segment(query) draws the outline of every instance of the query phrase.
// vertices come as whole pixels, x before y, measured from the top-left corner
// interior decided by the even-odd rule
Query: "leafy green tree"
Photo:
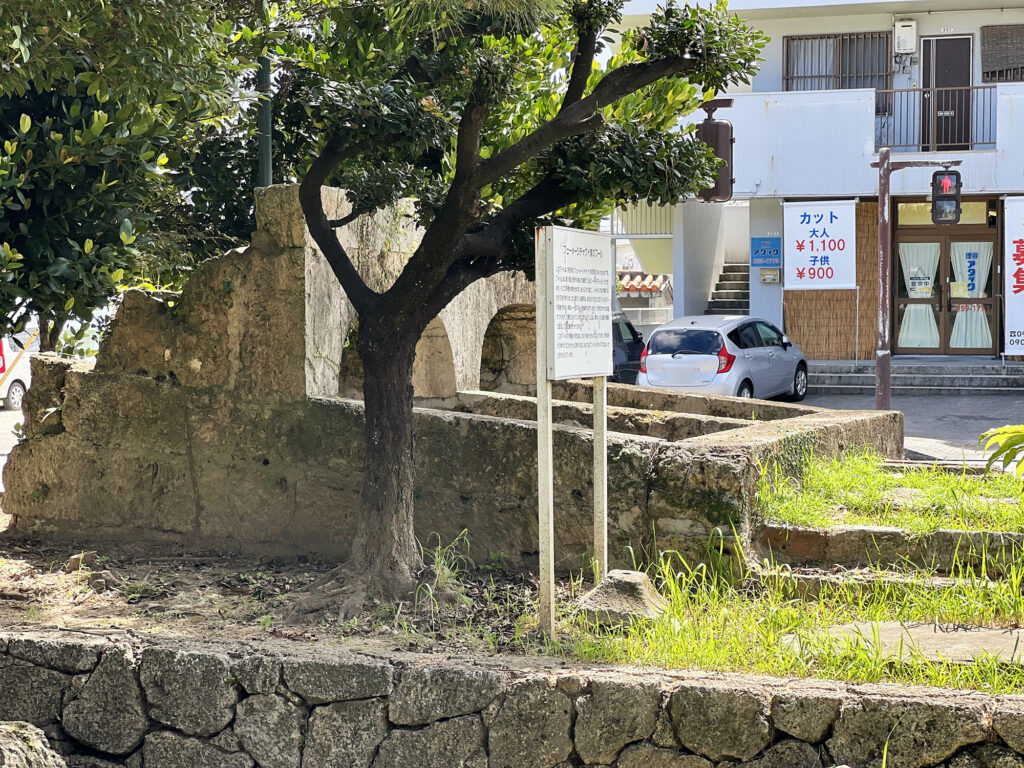
[[[413,588],[421,563],[413,532],[413,469],[412,370],[416,345],[428,323],[470,283],[504,271],[533,269],[534,227],[552,219],[590,227],[613,205],[644,200],[668,205],[711,184],[719,166],[708,148],[677,127],[681,118],[728,84],[749,80],[765,38],[727,13],[724,2],[709,9],[669,5],[653,14],[647,28],[623,34],[619,53],[602,67],[597,60],[609,28],[619,22],[622,0],[572,0],[558,5],[528,0],[385,0],[375,3],[344,2],[330,9],[316,28],[307,27],[308,44],[282,43],[277,51],[302,65],[309,85],[301,105],[316,143],[299,197],[309,229],[359,315],[358,350],[363,362],[366,435],[361,527],[353,544],[353,573],[364,574],[373,595],[402,598]],[[365,284],[335,234],[335,228],[401,198],[413,198],[425,236],[392,287],[380,293]],[[346,188],[353,210],[344,220],[328,221],[321,204],[320,187],[326,183]]]
[[[20,329],[31,314],[40,318],[42,348],[50,350],[69,318],[90,319],[93,310],[112,297],[120,280],[134,268],[144,236],[150,198],[161,190],[162,177],[175,162],[174,143],[197,125],[220,118],[229,107],[234,89],[231,58],[226,52],[232,25],[212,22],[217,7],[206,0],[185,3],[168,0],[5,0],[0,5],[0,291],[1,332]]]

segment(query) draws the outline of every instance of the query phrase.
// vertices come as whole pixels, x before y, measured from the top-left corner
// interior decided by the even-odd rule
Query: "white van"
[[[12,337],[0,337],[0,398],[2,398],[4,407],[10,410],[19,410],[22,405],[22,400],[31,382],[29,356],[39,351],[39,341],[37,328],[30,328],[16,335],[18,342]]]

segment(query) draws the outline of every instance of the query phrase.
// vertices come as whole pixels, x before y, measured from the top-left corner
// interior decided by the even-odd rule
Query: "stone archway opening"
[[[416,348],[413,372],[413,389],[415,398],[441,398],[454,397],[457,389],[455,364],[451,344],[443,320],[437,316],[426,328]]]
[[[442,319],[438,316],[426,328],[416,348],[413,375],[414,397],[419,398],[452,398],[457,392],[455,365],[450,341]],[[342,356],[339,375],[339,396],[362,400],[363,365],[358,352],[358,323],[353,323],[349,330]]]
[[[515,304],[504,307],[497,312],[488,325],[484,338],[481,354],[480,375],[480,390],[525,395],[531,395],[535,392],[536,366],[535,309],[532,304]]]

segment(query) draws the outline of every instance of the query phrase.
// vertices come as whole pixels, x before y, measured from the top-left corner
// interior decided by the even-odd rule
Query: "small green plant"
[[[1016,461],[1016,473],[1018,477],[1024,476],[1024,425],[1006,425],[986,432],[980,438],[986,451],[994,449],[988,460],[987,466],[991,469],[997,462],[1001,463],[1004,470]]]
[[[438,611],[442,602],[460,605],[469,602],[461,578],[475,566],[469,555],[470,547],[467,530],[463,529],[453,541],[446,545],[442,541],[440,535],[435,533],[428,537],[426,545],[419,543],[421,557],[428,571],[432,573],[432,579],[422,582],[417,588],[414,595],[414,601],[417,607],[428,604],[434,614]],[[436,544],[430,544],[436,537]]]

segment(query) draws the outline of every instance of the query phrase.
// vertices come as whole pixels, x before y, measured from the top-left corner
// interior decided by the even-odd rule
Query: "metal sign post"
[[[610,235],[561,227],[547,227],[536,230],[536,334],[539,572],[540,587],[539,618],[541,631],[553,634],[555,618],[554,581],[554,499],[552,421],[551,401],[553,379],[593,378],[593,425],[594,447],[593,480],[594,506],[594,557],[599,581],[607,574],[607,394],[606,379],[613,371],[612,320],[611,316],[614,276]]]

